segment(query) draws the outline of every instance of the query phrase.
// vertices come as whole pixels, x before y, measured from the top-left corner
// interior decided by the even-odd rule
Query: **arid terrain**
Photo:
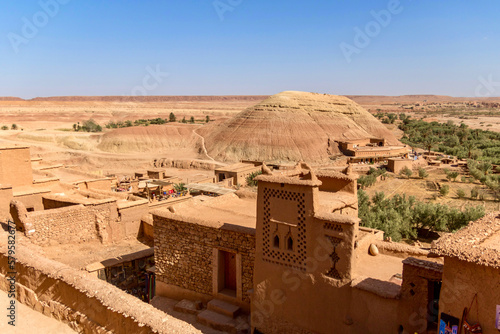
[[[258,106],[253,108],[248,115],[243,114],[237,122],[233,120],[224,128],[223,124],[246,109],[256,105],[268,96],[205,96],[119,97],[64,97],[38,98],[30,100],[8,97],[0,99],[0,124],[9,130],[0,130],[0,141],[4,144],[31,145],[33,157],[42,157],[46,163],[74,166],[80,171],[96,176],[150,166],[154,159],[164,158],[201,161],[212,161],[212,155],[221,160],[227,155],[234,140],[246,140],[244,135],[238,139],[227,132],[234,124],[248,124],[248,117],[257,115]],[[432,121],[446,122],[451,119],[457,124],[462,121],[471,127],[500,131],[499,98],[454,98],[445,96],[416,95],[395,97],[383,96],[348,96],[371,113],[384,112],[403,112],[414,117]],[[159,118],[168,119],[173,112],[178,122],[160,125],[137,126],[115,129],[104,128],[110,122],[120,122]],[[294,145],[307,145],[308,139],[299,132],[305,126],[301,122],[296,130],[283,134],[284,142],[276,145],[281,146],[288,142]],[[75,132],[72,126],[82,124],[90,118],[103,127],[103,131],[95,133]],[[262,129],[262,135],[279,127],[280,122],[273,125],[260,121],[253,124],[256,131],[260,126],[271,127]],[[386,127],[399,139],[402,134],[393,124]],[[316,119],[315,123],[326,128],[329,121]],[[325,146],[319,150],[327,152],[327,137],[320,144]],[[195,123],[180,123],[182,119],[190,120],[192,116]],[[221,138],[227,138],[227,143],[221,143]],[[11,130],[13,123],[17,126],[17,130]],[[313,133],[316,125],[308,127]],[[311,147],[318,146],[309,141]],[[273,106],[268,106],[269,113]],[[260,111],[261,117],[266,112]],[[207,115],[210,121],[206,123]]]

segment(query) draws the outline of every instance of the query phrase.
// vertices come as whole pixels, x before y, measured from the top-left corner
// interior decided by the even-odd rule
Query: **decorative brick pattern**
[[[327,240],[333,245],[333,250],[331,254],[330,253],[330,257],[332,261],[332,267],[324,274],[327,276],[331,278],[337,279],[341,279],[341,278],[340,274],[336,268],[336,264],[340,259],[337,253],[336,252],[336,248],[341,244],[342,240],[342,239],[326,235]]]
[[[279,264],[301,270],[305,270],[306,250],[306,227],[305,194],[283,190],[266,188],[264,191],[264,214],[263,229],[264,233],[263,240],[263,257],[264,261]],[[274,235],[271,230],[271,223],[270,202],[272,198],[277,198],[286,200],[296,202],[296,206],[298,221],[297,227],[292,227],[297,230],[298,240],[294,240],[294,250],[290,251],[273,247],[273,241]],[[293,205],[289,206],[292,210]],[[281,241],[286,243],[286,240]]]

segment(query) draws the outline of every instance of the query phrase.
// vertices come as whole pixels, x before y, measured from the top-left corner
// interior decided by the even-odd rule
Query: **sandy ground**
[[[6,310],[10,302],[8,296],[4,291],[0,290],[0,308],[2,311],[0,325],[0,333],[25,334],[56,334],[54,333],[63,334],[77,333],[65,324],[54,319],[46,316],[17,301],[16,302],[16,326],[14,327],[8,325],[7,311]]]

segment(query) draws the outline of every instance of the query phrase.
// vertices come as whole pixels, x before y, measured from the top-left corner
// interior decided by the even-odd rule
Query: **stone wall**
[[[101,203],[93,205],[76,205],[43,211],[27,212],[25,207],[21,202],[13,201],[11,204],[11,213],[18,229],[25,232],[32,242],[39,245],[74,243],[84,242],[97,239],[103,242],[109,242],[124,237],[117,225],[117,210],[115,201]]]
[[[80,333],[136,333],[140,334],[153,333],[202,333],[191,325],[170,316],[109,284],[86,273],[54,261],[49,260],[31,251],[26,250],[22,245],[18,245],[16,253],[16,280],[15,287],[17,300],[39,312],[67,324],[76,331]],[[4,244],[0,248],[0,289],[6,291],[10,288],[9,282],[7,248]],[[2,240],[7,240],[7,236],[2,235]]]
[[[242,300],[247,303],[251,300],[247,292],[253,288],[253,265],[255,254],[255,234],[230,230],[224,226],[219,228],[183,221],[179,221],[153,214],[154,225],[156,275],[158,281],[206,295],[213,295],[213,279],[217,264],[213,263],[214,259],[213,254],[214,249],[233,251],[241,256],[241,264],[242,268],[241,281]]]

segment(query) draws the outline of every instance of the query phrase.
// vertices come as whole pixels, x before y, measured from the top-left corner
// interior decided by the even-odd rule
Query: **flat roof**
[[[500,268],[500,212],[491,213],[476,221],[471,223],[465,228],[453,234],[449,234],[442,237],[432,246],[431,253],[441,256],[456,258],[465,261],[480,265],[489,266],[495,268]]]
[[[259,168],[262,166],[254,166],[256,165],[249,163],[245,163],[241,162],[239,163],[233,164],[226,166],[219,167],[214,170],[217,171],[222,171],[235,172],[242,171],[255,168]]]
[[[186,188],[192,190],[196,190],[200,191],[213,193],[215,194],[222,195],[236,192],[236,190],[231,189],[222,187],[216,184],[210,183],[193,183],[191,184],[185,185]]]
[[[355,206],[358,200],[356,195],[351,194],[344,192],[334,192],[318,191],[318,209],[319,207],[318,213],[322,212],[330,213],[334,210],[344,207],[349,206]]]
[[[403,149],[407,147],[405,146],[369,146],[365,147],[358,147],[351,149],[348,150],[353,151],[359,151],[363,152],[370,151],[389,151]],[[408,149],[409,151],[411,150],[409,149]]]
[[[122,255],[117,257],[111,258],[90,264],[86,266],[86,271],[92,272],[101,269],[118,265],[125,262],[128,262],[142,258],[149,257],[154,255],[154,247],[142,250],[133,253]]]
[[[236,227],[250,228],[254,230],[256,226],[256,216],[257,202],[255,198],[245,197],[239,197],[235,194],[227,194],[210,200],[200,200],[195,197],[190,201],[174,205],[175,213],[165,210],[157,210],[152,214],[158,216],[216,228],[226,228],[232,230]],[[250,232],[244,229],[240,232]]]

